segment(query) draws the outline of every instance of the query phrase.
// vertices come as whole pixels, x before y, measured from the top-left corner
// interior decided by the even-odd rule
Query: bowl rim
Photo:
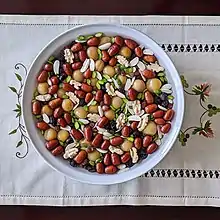
[[[152,38],[138,30],[119,24],[109,23],[91,23],[93,24],[78,25],[74,27],[63,32],[55,37],[51,40],[40,50],[28,69],[28,72],[23,89],[22,98],[22,111],[24,124],[26,128],[27,134],[30,139],[31,144],[33,145],[35,150],[44,160],[49,166],[63,175],[67,176],[71,179],[79,182],[92,184],[99,185],[110,185],[125,182],[136,178],[142,175],[147,172],[154,167],[160,162],[162,161],[173,146],[177,138],[183,122],[185,106],[185,100],[184,96],[183,88],[182,86],[180,91],[178,91],[182,101],[177,101],[180,103],[180,107],[181,111],[178,119],[179,125],[169,144],[169,145],[163,153],[163,154],[158,155],[157,159],[153,163],[152,167],[144,170],[139,169],[135,168],[136,172],[133,172],[133,175],[128,175],[125,177],[120,179],[116,178],[110,181],[94,181],[82,179],[78,179],[62,171],[57,167],[53,165],[47,160],[42,152],[36,147],[31,138],[31,134],[27,128],[28,121],[25,115],[25,110],[24,105],[25,99],[23,94],[26,89],[27,85],[27,80],[32,69],[35,63],[39,58],[44,51],[51,46],[51,44],[60,38],[68,33],[81,28],[86,27],[102,26],[115,27],[126,29],[134,34],[142,35],[143,38],[148,38],[152,45],[156,47],[161,54],[160,58],[161,57],[165,57],[169,62],[170,68],[172,68],[172,72],[176,77],[180,84],[181,80],[177,70],[169,56]],[[110,176],[116,176],[120,174],[115,174]],[[130,173],[128,171],[124,173]]]

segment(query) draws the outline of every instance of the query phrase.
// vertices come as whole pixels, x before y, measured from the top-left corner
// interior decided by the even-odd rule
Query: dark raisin
[[[67,75],[65,73],[61,73],[63,74],[60,74],[59,79],[60,81],[64,81],[66,79]]]
[[[111,130],[111,124],[109,123],[105,125],[105,129],[110,130]]]
[[[168,95],[166,93],[162,93],[160,96],[160,98],[163,102],[164,101],[168,99]]]
[[[117,90],[123,94],[125,94],[125,90],[122,88],[120,88]]]
[[[51,115],[49,123],[53,126],[56,126],[57,124],[57,123],[56,119],[52,116]]]
[[[111,121],[110,124],[111,127],[109,128],[112,130],[116,130],[116,122],[115,121]]]
[[[139,151],[139,158],[142,159],[146,159],[148,155],[145,151],[146,150],[142,149]]]
[[[142,135],[142,133],[141,132],[136,130],[136,131],[133,132],[134,138],[139,137],[143,136]]]
[[[129,166],[129,168],[133,166],[135,164],[133,164],[131,159],[126,163],[125,163],[128,168]]]
[[[169,104],[168,100],[163,100],[165,101],[162,101],[161,105],[166,108],[167,108]]]
[[[87,166],[86,164],[84,168],[88,170],[90,172],[96,172],[96,171],[95,167],[92,166],[88,164]]]
[[[160,98],[161,97],[156,96],[155,99],[155,103],[161,105],[162,101]]]
[[[87,166],[88,163],[88,159],[85,159],[79,166],[83,168],[83,167]]]
[[[101,85],[101,89],[103,92],[107,92],[106,91],[105,85]]]
[[[80,99],[79,105],[82,106],[86,105],[85,99]]]
[[[70,136],[66,141],[66,143],[67,145],[74,142],[73,141],[73,140]]]
[[[70,160],[70,164],[72,167],[76,167],[77,165],[77,163],[72,159]]]

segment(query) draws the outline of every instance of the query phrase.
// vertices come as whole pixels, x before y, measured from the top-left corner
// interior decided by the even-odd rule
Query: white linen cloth
[[[16,95],[9,91],[8,86],[19,86],[14,73],[23,71],[22,67],[18,70],[14,69],[15,64],[22,63],[28,68],[39,51],[52,39],[59,34],[75,25],[100,22],[120,23],[139,30],[150,36],[168,52],[180,74],[184,74],[191,85],[200,84],[206,81],[212,84],[211,104],[220,105],[220,17],[185,17],[135,16],[131,17],[125,16],[34,16],[0,15],[0,94],[1,99],[0,118],[0,204],[13,205],[40,205],[65,206],[125,205],[197,205],[220,206],[220,164],[219,160],[220,150],[220,117],[215,115],[211,118],[216,136],[212,139],[208,139],[198,136],[194,136],[190,139],[188,144],[183,148],[177,140],[171,151],[159,165],[146,175],[125,183],[109,186],[101,186],[89,185],[75,182],[58,173],[48,166],[29,143],[29,153],[24,159],[18,159],[15,152],[19,151],[23,155],[26,151],[24,146],[16,147],[20,137],[19,133],[9,136],[8,132],[17,126],[18,122],[13,111],[17,100]],[[197,124],[199,115],[202,111],[197,102],[199,98],[186,95],[186,111],[183,128]],[[187,48],[192,48],[188,53]]]

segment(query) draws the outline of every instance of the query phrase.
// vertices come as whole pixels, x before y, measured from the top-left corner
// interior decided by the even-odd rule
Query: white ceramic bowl
[[[169,151],[177,137],[181,127],[184,113],[184,98],[182,84],[179,75],[172,62],[165,52],[151,39],[144,34],[136,30],[127,27],[111,24],[93,24],[76,27],[65,32],[54,39],[41,51],[31,65],[24,88],[23,99],[23,113],[25,125],[29,136],[36,150],[52,168],[73,179],[81,182],[93,184],[108,185],[124,182],[135,178],[143,174],[151,169],[161,161]],[[158,59],[161,66],[165,68],[168,80],[172,85],[174,97],[175,95],[174,105],[174,109],[176,113],[174,118],[172,121],[172,127],[169,133],[163,139],[160,148],[146,159],[140,163],[135,165],[125,172],[112,175],[92,173],[89,172],[84,169],[71,167],[67,161],[61,158],[55,157],[44,147],[44,139],[35,126],[33,115],[32,117],[31,103],[33,92],[36,86],[36,77],[43,65],[51,55],[58,54],[63,47],[75,39],[80,35],[86,35],[95,33],[97,32],[103,32],[108,35],[120,35],[134,40],[152,50]]]

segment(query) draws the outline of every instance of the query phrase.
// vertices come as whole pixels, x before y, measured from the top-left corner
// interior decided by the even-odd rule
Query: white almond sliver
[[[94,98],[92,98],[92,100],[86,105],[89,106],[90,106],[94,100]]]
[[[120,87],[116,80],[113,78],[112,79],[112,80],[116,88],[119,89]]]
[[[101,106],[98,106],[98,110],[100,117],[103,117],[104,113]]]
[[[96,148],[97,151],[104,154],[108,152],[107,150],[99,149],[101,148]]]
[[[143,76],[142,71],[139,71],[140,74],[143,80],[146,81],[146,78]]]
[[[160,105],[158,105],[158,108],[164,111],[166,111],[168,110],[164,107]]]
[[[35,99],[39,101],[49,101],[51,99],[51,95],[50,94],[46,94],[44,95],[40,95],[36,96],[36,98]]]
[[[115,93],[118,97],[122,98],[126,98],[125,95],[118,91],[115,91]]]
[[[130,66],[133,67],[137,65],[139,61],[139,59],[140,58],[137,57],[133,58],[130,62]]]
[[[137,65],[138,68],[142,71],[144,71],[146,68],[144,63],[140,61],[139,61]]]
[[[129,170],[129,168],[125,168],[125,169],[120,170],[116,173],[119,173],[117,174],[125,172]]]
[[[106,131],[102,133],[104,134],[103,135],[107,137],[111,137],[114,136],[110,133]]]
[[[133,116],[129,116],[128,119],[130,121],[141,121],[141,117],[136,115],[131,115]]]
[[[59,73],[60,61],[58,60],[56,60],[53,65],[53,70],[56,75],[60,74]]]
[[[111,43],[106,43],[104,44],[99,46],[98,48],[101,50],[107,50],[111,45]]]
[[[172,92],[172,90],[166,89],[161,89],[161,91],[167,94],[171,94]]]
[[[79,119],[78,121],[84,124],[89,124],[89,121],[86,119]]]
[[[82,68],[80,70],[81,73],[84,73],[88,68],[90,64],[90,59],[86,59],[83,64]]]
[[[96,76],[98,80],[102,80],[102,76],[101,73],[96,71]]]
[[[47,82],[49,86],[52,86],[52,81],[48,78]]]
[[[161,89],[172,89],[172,85],[170,84],[166,84],[162,86]]]
[[[60,127],[62,130],[71,131],[71,127],[68,125],[65,127]]]
[[[126,91],[128,91],[132,85],[131,80],[129,79],[127,79],[126,82],[124,89]]]
[[[95,69],[95,63],[93,59],[90,59],[90,66],[89,64],[90,71],[94,71]]]
[[[50,121],[50,120],[47,114],[43,113],[45,114],[42,114],[43,120],[44,122],[49,123]]]
[[[148,55],[154,55],[154,53],[149,49],[144,49],[143,52],[143,54]]]
[[[159,146],[161,145],[161,141],[162,140],[158,139],[154,142]]]
[[[131,84],[132,86],[136,78],[134,76],[131,81]]]
[[[126,167],[126,165],[125,164],[121,164],[116,167],[120,170],[127,168]]]

